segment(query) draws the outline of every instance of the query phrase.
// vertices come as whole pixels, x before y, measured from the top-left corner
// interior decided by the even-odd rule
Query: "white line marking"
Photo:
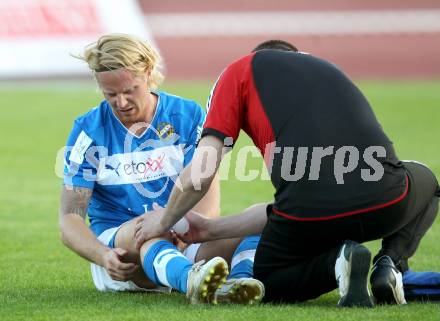
[[[433,9],[431,10],[386,10],[380,11],[376,10],[360,11],[334,11],[268,12],[239,12],[204,13],[154,14],[146,15],[147,22],[151,27],[155,37],[178,37],[187,36],[191,37],[206,36],[235,36],[258,35],[286,35],[337,34],[362,34],[433,33],[440,32],[440,10]]]

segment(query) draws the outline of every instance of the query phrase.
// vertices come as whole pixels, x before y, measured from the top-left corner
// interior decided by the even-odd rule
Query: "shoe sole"
[[[349,257],[351,268],[349,280],[349,287],[346,295],[340,299],[337,306],[344,307],[373,307],[374,305],[372,300],[368,292],[368,276],[371,259],[371,254],[369,250],[362,245],[356,245],[352,250]]]
[[[217,302],[214,295],[216,290],[222,286],[226,282],[226,278],[229,273],[227,262],[220,258],[210,260],[211,266],[207,268],[202,278],[203,280],[196,291],[197,291],[198,295],[196,300],[192,299],[190,303],[192,304],[207,303],[217,304]]]
[[[247,280],[238,280],[226,293],[216,295],[216,300],[220,303],[250,305],[256,304],[260,302],[264,296],[264,286],[256,280]]]

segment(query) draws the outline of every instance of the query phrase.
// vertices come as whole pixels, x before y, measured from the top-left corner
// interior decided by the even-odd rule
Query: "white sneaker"
[[[186,295],[191,304],[208,303],[216,304],[215,298],[215,292],[226,280],[227,275],[229,274],[227,262],[222,257],[215,257],[207,262],[201,261],[194,264],[188,276],[187,291]]]
[[[231,304],[239,304],[250,305],[255,304],[260,302],[264,296],[265,290],[263,283],[258,280],[251,278],[241,278],[237,279],[231,279],[226,281],[226,283],[216,290],[215,295],[215,299],[218,303]]]
[[[337,305],[342,307],[349,306],[373,307],[373,303],[370,296],[367,285],[371,256],[370,251],[364,246],[355,242],[347,240],[342,246],[335,264],[335,276],[339,287],[340,299]]]

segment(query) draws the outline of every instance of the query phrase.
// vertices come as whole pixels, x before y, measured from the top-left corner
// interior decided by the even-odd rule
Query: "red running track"
[[[411,33],[352,35],[311,35],[307,36],[277,35],[277,37],[292,42],[301,50],[331,61],[341,67],[346,73],[355,78],[372,79],[394,78],[405,79],[427,79],[440,78],[440,31],[431,33]],[[232,61],[249,52],[258,43],[270,37],[244,35],[243,36],[159,37],[155,38],[166,64],[166,74],[168,78],[179,79],[214,79]],[[196,0],[181,1],[177,0],[164,0],[160,1],[140,1],[148,19],[148,15],[171,13],[212,12],[231,11],[235,12],[252,11],[280,11],[291,10],[295,11],[312,10],[326,11],[331,10],[367,10],[440,9],[440,1],[434,0],[411,1],[411,0],[369,1],[328,0],[321,4],[299,1],[276,0],[272,1],[252,0],[220,0],[216,1]]]

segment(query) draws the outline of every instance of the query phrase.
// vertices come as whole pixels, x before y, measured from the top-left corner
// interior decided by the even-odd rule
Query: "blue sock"
[[[232,257],[231,268],[230,273],[227,279],[236,278],[253,278],[253,268],[255,252],[259,241],[261,236],[246,236],[237,247]]]
[[[151,246],[143,258],[143,268],[146,274],[151,281],[158,285],[167,286],[177,290],[183,293],[187,293],[187,284],[188,274],[193,264],[171,243],[164,240],[160,240]]]

